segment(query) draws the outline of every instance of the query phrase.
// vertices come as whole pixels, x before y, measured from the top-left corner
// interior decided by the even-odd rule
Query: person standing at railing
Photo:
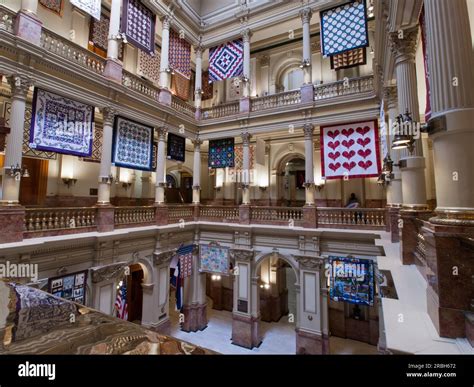
[[[351,193],[350,197],[345,207],[351,209],[360,207],[360,203],[355,193]],[[354,212],[354,218],[355,224],[359,224],[358,219],[362,224],[362,212]]]

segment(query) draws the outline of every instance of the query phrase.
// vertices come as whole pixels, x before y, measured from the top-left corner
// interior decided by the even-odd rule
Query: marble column
[[[474,266],[472,248],[467,241],[473,236],[474,216],[474,172],[472,154],[472,146],[474,142],[474,62],[467,4],[465,0],[438,0],[425,2],[425,21],[428,45],[427,50],[431,96],[431,106],[432,114],[429,124],[430,137],[433,141],[437,207],[436,216],[430,219],[429,225],[424,232],[427,248],[426,256],[431,275],[427,288],[427,301],[428,313],[441,337],[472,337],[472,300],[474,285],[472,278]]]
[[[242,196],[242,205],[250,205],[250,144],[251,134],[247,132],[241,134],[243,149],[243,170],[238,172],[241,178]]]
[[[388,139],[387,143],[389,148],[389,153],[393,163],[393,177],[387,187],[387,203],[391,236],[391,242],[399,242],[399,213],[403,202],[402,185],[402,178],[399,166],[400,155],[400,151],[391,149],[391,144],[393,140],[393,135],[392,124],[395,122],[398,115],[398,107],[397,90],[396,86],[384,87],[384,98],[388,112]]]
[[[314,99],[314,88],[312,82],[312,62],[310,27],[310,23],[312,15],[311,8],[308,7],[300,11],[300,16],[302,21],[303,43],[302,67],[303,69],[304,83],[301,88],[301,103],[313,103]]]
[[[193,169],[193,204],[200,204],[200,196],[201,188],[200,184],[201,164],[201,156],[200,147],[203,141],[197,136],[192,142],[194,146]]]
[[[308,123],[303,126],[304,133],[305,155],[305,180],[306,206],[314,206],[314,164],[313,160],[314,150],[313,136],[314,130],[314,126]]]
[[[170,33],[171,19],[168,15],[162,18],[162,36],[161,51],[160,74],[160,82],[159,80],[160,89],[159,102],[166,105],[170,106],[172,97],[170,90],[171,84],[171,70],[169,66],[169,39]]]
[[[194,47],[195,53],[196,74],[195,77],[195,106],[196,110],[195,117],[198,121],[201,117],[202,97],[202,56],[203,50],[202,46],[199,45]]]
[[[26,97],[29,89],[32,85],[32,81],[26,77],[14,75],[8,78],[12,94],[11,101],[10,128],[10,133],[6,138],[4,169],[3,190],[3,195],[2,204],[14,205],[19,203],[19,191],[20,187],[21,173],[15,177],[10,176],[10,168],[18,166],[21,168],[22,164],[22,153],[25,118]]]
[[[400,114],[410,113],[414,123],[420,123],[417,84],[415,55],[418,38],[418,26],[408,30],[392,32],[390,36],[391,48],[395,57],[395,68],[397,84],[398,104],[398,110]],[[420,132],[410,128],[411,133],[419,138],[415,139],[413,152],[411,153],[406,149],[401,151],[401,158],[400,158],[402,178],[403,207],[410,209],[426,209],[427,198],[425,180],[425,161],[423,156],[423,152]]]
[[[166,171],[166,135],[167,131],[166,128],[158,128],[158,152],[156,172],[155,200],[155,204],[159,205],[163,205],[165,202]]]
[[[109,205],[110,203],[111,180],[112,154],[113,130],[113,126],[116,113],[115,108],[107,107],[102,109],[103,119],[102,148],[102,154],[100,164],[99,184],[98,195],[98,200],[97,204],[102,205]]]
[[[242,94],[243,96],[240,100],[240,112],[250,112],[250,82],[255,81],[250,78],[250,41],[252,33],[248,28],[241,31],[241,35],[243,39],[243,79],[243,90]]]
[[[122,0],[111,0],[111,7],[109,29],[108,37],[107,56],[106,65],[104,71],[104,76],[121,84],[122,80],[122,62],[118,59],[121,40],[120,33],[120,22],[121,14]]]
[[[38,0],[21,0],[21,7],[15,18],[14,31],[15,35],[31,43],[36,45],[40,45],[41,35],[42,23],[37,16]]]

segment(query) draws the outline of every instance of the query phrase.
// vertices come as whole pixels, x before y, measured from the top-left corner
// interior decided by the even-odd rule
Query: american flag
[[[120,282],[117,291],[117,295],[115,303],[116,318],[117,317],[124,320],[128,320],[128,312],[127,295],[127,291],[126,278],[125,280]]]

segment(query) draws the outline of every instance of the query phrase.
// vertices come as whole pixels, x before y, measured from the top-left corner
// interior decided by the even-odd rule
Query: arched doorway
[[[144,280],[144,271],[140,263],[136,263],[129,266],[129,274],[127,277],[127,285],[128,321],[137,323],[141,325],[143,310],[143,291],[142,284]]]
[[[298,154],[289,154],[280,161],[278,171],[279,182],[277,182],[278,186],[278,196],[280,204],[284,206],[303,206],[305,202],[305,190],[304,186],[305,180],[305,162],[304,157]]]
[[[174,203],[178,204],[191,203],[192,201],[192,190],[193,180],[192,173],[189,169],[182,166],[176,166],[168,169],[166,176],[166,183],[165,194],[167,203]]]

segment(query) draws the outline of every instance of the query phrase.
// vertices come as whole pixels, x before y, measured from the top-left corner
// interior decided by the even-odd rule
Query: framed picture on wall
[[[85,304],[85,300],[87,281],[87,276],[88,270],[73,273],[48,279],[48,292],[55,296],[59,297],[82,304]]]

